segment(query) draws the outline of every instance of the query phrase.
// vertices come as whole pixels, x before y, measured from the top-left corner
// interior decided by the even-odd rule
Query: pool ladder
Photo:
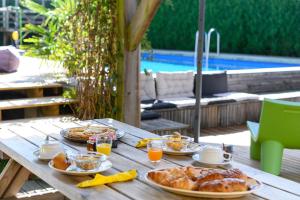
[[[214,32],[216,33],[217,41],[217,55],[221,54],[220,53],[220,34],[215,28],[211,28],[208,33],[206,31],[204,34],[204,41],[205,61],[205,68],[208,69],[208,64],[210,49],[211,34]],[[197,60],[198,42],[199,33],[198,31],[196,32],[195,43],[194,61],[194,66],[197,66]]]

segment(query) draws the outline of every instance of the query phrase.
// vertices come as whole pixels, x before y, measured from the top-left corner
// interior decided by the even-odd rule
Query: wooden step
[[[48,82],[10,82],[6,83],[0,83],[0,91],[7,91],[31,89],[49,88],[61,88],[62,86],[62,84],[54,82],[46,83]]]
[[[74,103],[77,101],[74,99],[65,98],[61,96],[50,96],[52,97],[48,97],[30,98],[19,99],[7,100],[1,100],[0,103],[0,110],[20,109],[23,108],[31,108],[49,106],[53,106],[67,104]]]

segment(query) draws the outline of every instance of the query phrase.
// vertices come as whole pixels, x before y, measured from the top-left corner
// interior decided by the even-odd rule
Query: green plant
[[[143,37],[141,42],[141,46],[142,50],[151,50],[152,49],[151,42],[148,38],[148,32],[146,32]]]
[[[51,8],[47,8],[31,0],[22,0],[21,3],[23,6],[45,17],[44,22],[40,25],[28,24],[21,30],[25,32],[25,36],[24,43],[21,48],[27,51],[25,55],[30,56],[39,57],[54,60],[60,60],[64,57],[64,53],[60,50],[67,48],[68,44],[62,44],[58,38],[59,33],[63,30],[64,22],[75,12],[76,4],[76,0],[53,0],[51,3]],[[31,35],[29,39],[27,35]]]
[[[68,71],[69,75],[76,79],[75,89],[63,94],[71,97],[76,96],[79,102],[75,108],[76,114],[79,118],[84,119],[111,117],[117,119],[122,119],[123,105],[123,95],[116,94],[123,94],[123,55],[122,34],[119,28],[119,21],[123,15],[119,10],[123,10],[121,1],[115,0],[55,0],[52,4],[53,8],[47,9],[29,0],[25,0],[24,5],[46,17],[45,21],[41,26],[26,25],[24,30],[28,33],[34,34],[30,38],[26,39],[27,44],[21,47],[27,50],[27,55],[41,57],[60,61]]]

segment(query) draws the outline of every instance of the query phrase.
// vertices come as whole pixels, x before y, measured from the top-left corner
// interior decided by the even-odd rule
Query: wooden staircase
[[[68,105],[72,104],[76,102],[76,100],[63,97],[62,94],[63,89],[63,85],[59,83],[35,82],[11,82],[7,83],[0,83],[0,120],[6,120],[3,117],[3,113],[9,110],[13,110],[24,109],[24,116],[15,116],[18,118],[27,118],[47,116],[55,116],[59,115],[63,105]],[[5,94],[17,94],[21,97],[13,98],[5,98]],[[14,114],[14,110],[12,113]]]

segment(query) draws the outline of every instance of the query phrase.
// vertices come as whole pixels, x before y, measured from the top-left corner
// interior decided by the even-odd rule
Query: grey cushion
[[[164,102],[174,104],[179,108],[184,107],[190,106],[194,106],[196,101],[196,99],[195,98],[183,97],[177,97],[175,98],[166,98],[161,100]]]
[[[150,99],[146,100],[141,100],[141,104],[151,104],[156,103],[154,102],[158,100],[155,99]]]
[[[237,101],[253,100],[257,100],[259,99],[259,95],[246,93],[238,92],[225,92],[227,93],[222,93],[214,94],[215,97],[219,97],[224,98],[233,99]]]
[[[141,120],[147,120],[156,119],[160,118],[161,115],[158,113],[151,111],[145,110],[141,112]]]
[[[209,105],[218,104],[229,103],[236,102],[236,100],[230,98],[224,97],[211,97],[207,98],[205,97],[201,99],[201,105]]]
[[[20,56],[16,48],[15,48],[11,46],[2,46],[4,47],[0,47],[0,72],[4,72],[9,73],[17,71],[18,65],[19,67],[20,60],[19,58]]]
[[[148,75],[147,75],[144,73],[140,73],[140,97],[141,101],[148,100],[156,99],[155,82],[152,73],[151,73]]]
[[[141,109],[148,110],[150,110],[165,109],[170,108],[176,108],[176,105],[172,103],[166,102],[164,102],[160,100],[150,101],[150,100],[148,101],[142,101],[141,104]]]
[[[208,74],[204,74],[202,78],[202,96],[206,97],[207,96],[212,96],[213,94],[220,93],[224,93],[228,91],[227,76],[226,72],[222,73],[218,73]]]
[[[157,73],[156,76],[156,80],[157,98],[160,99],[176,97],[192,97],[194,96],[193,91],[193,87],[194,73],[192,72],[173,72],[169,73],[165,72],[163,73]]]

